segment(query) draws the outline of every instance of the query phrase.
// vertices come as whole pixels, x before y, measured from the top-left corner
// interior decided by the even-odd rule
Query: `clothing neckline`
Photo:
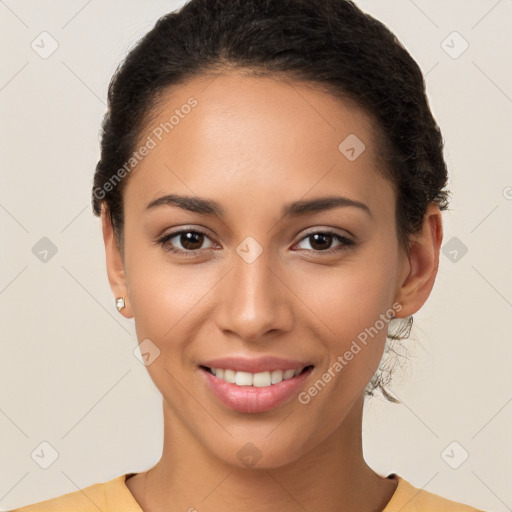
[[[395,473],[391,473],[385,478],[397,481],[396,489],[390,499],[381,512],[387,512],[391,511],[391,507],[395,506],[400,499],[404,491],[404,481],[402,477]],[[130,500],[133,506],[137,508],[129,512],[143,512],[142,508],[135,498],[126,484],[126,481],[137,474],[132,472],[133,473],[127,473],[119,476],[117,480],[122,484],[123,493],[126,494],[125,498]]]

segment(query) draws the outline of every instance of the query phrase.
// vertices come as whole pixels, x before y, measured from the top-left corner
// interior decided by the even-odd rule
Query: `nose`
[[[283,267],[272,263],[264,250],[254,261],[249,262],[237,254],[234,257],[234,265],[232,269],[222,281],[218,289],[219,301],[216,318],[217,326],[225,333],[233,333],[245,341],[250,343],[265,341],[271,333],[275,335],[292,330],[293,321],[292,300],[293,294],[287,286]]]

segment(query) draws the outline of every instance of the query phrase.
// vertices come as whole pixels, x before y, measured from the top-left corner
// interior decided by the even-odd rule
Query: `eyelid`
[[[176,236],[184,232],[193,232],[200,233],[206,236],[211,239],[214,238],[209,229],[199,225],[186,225],[173,228],[168,228],[154,238],[155,243],[157,243],[162,239]]]
[[[336,228],[327,226],[319,226],[309,229],[304,233],[300,239],[301,241],[305,237],[318,233],[328,233],[349,239],[354,242],[357,242],[357,237],[348,231],[346,230],[341,230],[340,228]]]

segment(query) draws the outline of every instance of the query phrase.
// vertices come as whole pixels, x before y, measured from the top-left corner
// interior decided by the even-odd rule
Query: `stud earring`
[[[118,297],[120,298],[116,298],[116,306],[119,312],[124,308],[125,308],[125,302],[124,297]]]

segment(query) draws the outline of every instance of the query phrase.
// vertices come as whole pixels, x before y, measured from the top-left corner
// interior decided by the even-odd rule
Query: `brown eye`
[[[343,250],[349,246],[354,245],[354,242],[348,238],[331,231],[317,231],[319,232],[310,233],[303,237],[300,243],[306,240],[309,242],[311,249],[305,248],[305,250],[311,250],[315,252],[331,253]],[[338,241],[339,243],[333,247],[332,246],[333,241]]]
[[[333,235],[321,233],[310,235],[308,237],[311,247],[316,250],[322,250],[329,249],[334,238]]]
[[[205,232],[198,230],[187,229],[165,235],[160,239],[158,241],[164,248],[167,251],[187,256],[189,255],[193,255],[198,251],[203,248],[203,246],[205,239],[209,239]],[[205,248],[210,248],[214,245],[210,246]]]
[[[196,250],[200,248],[203,242],[204,236],[202,233],[194,232],[183,232],[179,235],[179,241],[186,250]]]

